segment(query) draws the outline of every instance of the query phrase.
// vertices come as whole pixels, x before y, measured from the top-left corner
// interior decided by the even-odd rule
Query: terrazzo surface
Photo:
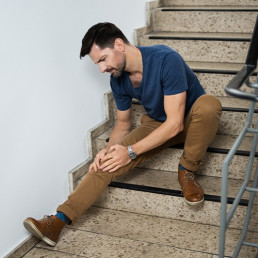
[[[74,226],[67,226],[62,232],[58,243],[55,247],[51,247],[42,242],[38,244],[33,248],[24,256],[25,258],[46,257],[64,258],[69,257],[100,257],[98,258],[107,257],[144,257],[142,258],[153,257],[157,258],[172,257],[194,257],[213,258],[217,256],[218,244],[218,227],[195,223],[187,222],[159,217],[108,209],[98,208],[92,207],[86,214],[82,215]],[[229,229],[227,236],[226,256],[230,255],[237,241],[240,231],[235,229]],[[250,247],[242,247],[239,257],[247,257],[254,258],[257,254],[257,249]],[[248,232],[248,239],[258,240],[258,233],[254,232]]]
[[[166,171],[177,171],[179,160],[182,154],[182,149],[171,148],[164,150],[150,159],[143,162],[138,167],[145,168]],[[221,165],[226,157],[226,154],[207,152],[203,159],[201,168],[199,172],[200,174],[208,176],[221,177],[222,175],[222,165]],[[245,177],[248,161],[247,157],[238,155],[236,155],[232,160],[229,169],[229,178],[239,179],[243,179]],[[210,147],[230,149],[236,138],[228,135],[217,135],[213,142],[211,143]],[[102,149],[106,143],[106,139],[110,136],[111,129],[98,137],[96,145],[98,150]],[[240,146],[239,150],[247,151],[251,149],[250,148],[252,142],[252,138],[245,138]],[[253,174],[257,163],[257,159],[255,159],[253,167]]]
[[[222,112],[222,114],[218,131],[218,134],[229,135],[239,135],[240,133],[243,129],[246,123],[248,114],[247,112],[246,112],[225,111],[227,112]],[[139,125],[140,125],[140,121],[142,116],[145,112],[143,106],[139,105],[133,105],[132,108],[132,125],[135,127]],[[253,116],[253,120],[251,124],[251,128],[255,128],[255,122],[257,121],[258,115],[256,112]]]
[[[235,32],[252,33],[256,18],[257,14],[256,12],[249,11],[240,12],[242,11],[237,12],[225,11],[221,12],[201,11],[195,10],[197,11],[177,11],[176,9],[172,12],[168,11],[164,12],[161,11],[162,7],[161,9],[156,9],[154,15],[154,31],[178,31],[185,32],[189,31],[194,32]]]
[[[197,61],[208,62],[212,59],[214,63],[215,62],[241,63],[245,61],[246,56],[246,52],[241,50],[248,49],[249,42],[220,41],[201,40],[169,39],[150,39],[147,37],[141,37],[140,43],[142,46],[146,46],[159,44],[163,44],[169,46],[175,50],[180,53],[180,54],[186,62],[189,61]]]
[[[187,6],[194,5],[204,5],[209,6],[209,5],[213,6],[218,5],[222,6],[223,5],[229,6],[232,5],[242,5],[249,6],[258,5],[258,0],[183,0],[185,1],[179,0],[164,0],[164,5],[166,6],[181,5],[179,6],[185,5],[189,5]]]
[[[250,33],[226,33],[220,32],[222,33],[216,32],[217,33],[207,32],[203,33],[199,32],[198,33],[194,32],[180,32],[169,31],[165,32],[152,32],[146,33],[143,37],[162,37],[178,38],[182,38],[186,39],[193,38],[206,39],[204,38],[215,39],[228,39],[226,40],[235,39],[245,39],[250,41],[252,34]]]

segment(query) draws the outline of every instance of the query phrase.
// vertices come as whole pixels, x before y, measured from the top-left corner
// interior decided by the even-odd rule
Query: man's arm
[[[95,158],[93,163],[90,166],[89,171],[91,172],[96,171],[100,168],[100,164],[105,155],[107,154],[111,146],[116,145],[114,144],[119,144],[123,139],[129,132],[131,127],[131,108],[125,111],[121,111],[117,110],[117,122],[111,133],[109,141],[106,145],[105,148],[98,152]]]
[[[175,136],[184,129],[184,117],[186,101],[186,92],[174,95],[164,95],[164,107],[167,117],[166,121],[159,127],[146,137],[140,141],[132,145],[132,149],[136,152],[137,155],[148,151],[157,147],[161,145],[170,139]]]
[[[164,95],[164,107],[167,117],[166,121],[159,127],[147,136],[138,142],[132,145],[132,149],[136,152],[137,155],[148,151],[157,147],[161,145],[176,135],[183,130],[184,126],[184,117],[186,101],[186,92],[174,95]],[[109,149],[113,151],[105,156],[103,161],[107,161],[102,164],[101,168],[105,171],[113,172],[129,163],[131,161],[128,156],[128,151],[126,147],[119,145],[114,145]]]
[[[108,152],[109,150],[109,149],[112,145],[119,144],[123,139],[129,132],[131,127],[131,108],[125,111],[120,111],[118,109],[116,113],[117,117],[117,121],[116,125],[113,129],[111,133],[109,141],[106,146],[105,148]]]

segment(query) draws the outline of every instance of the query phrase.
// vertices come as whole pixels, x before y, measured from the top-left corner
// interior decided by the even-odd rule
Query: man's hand
[[[132,161],[131,160],[128,156],[128,151],[127,147],[117,144],[110,147],[108,154],[104,155],[106,156],[101,159],[101,164],[100,168],[104,171],[110,172],[114,172],[118,169],[130,163]]]
[[[106,154],[107,152],[107,150],[106,149],[102,149],[102,150],[98,152],[95,158],[93,163],[91,164],[89,168],[89,172],[94,172],[94,171],[96,172],[99,168],[100,170],[100,167],[102,160]]]
[[[130,161],[127,148],[120,145],[118,145],[124,138],[129,132],[131,127],[131,107],[127,110],[123,111],[117,110],[117,122],[111,133],[109,141],[105,148],[100,151],[96,156],[93,163],[89,166],[89,172],[95,172],[99,169],[103,169],[103,171],[114,172],[119,168],[129,163]],[[120,149],[122,150],[120,153]]]

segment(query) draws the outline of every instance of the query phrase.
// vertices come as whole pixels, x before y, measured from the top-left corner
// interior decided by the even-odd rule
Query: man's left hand
[[[128,156],[128,151],[127,147],[117,144],[110,147],[108,154],[106,154],[102,160],[101,159],[102,163],[100,168],[104,171],[109,172],[114,172],[120,168],[130,163],[132,161],[131,160]]]

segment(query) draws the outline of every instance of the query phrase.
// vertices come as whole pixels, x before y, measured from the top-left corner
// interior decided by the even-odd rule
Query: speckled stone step
[[[191,61],[187,61],[187,63],[192,70],[200,72],[208,72],[224,74],[235,74],[239,71],[240,71],[244,64],[242,62],[241,64],[237,63],[225,63],[207,62],[198,62],[200,61],[195,62]]]
[[[75,243],[75,247],[77,246],[78,251],[83,248],[84,252],[78,253],[83,256],[90,257],[124,257],[159,258],[164,257],[169,258],[176,257],[181,258],[185,257],[208,258],[215,258],[218,253],[218,243],[219,227],[196,222],[185,222],[178,219],[173,219],[116,210],[99,208],[93,207],[79,219],[77,223],[66,228],[73,230],[80,240],[83,235],[89,234],[88,238],[84,237],[89,241],[82,242],[82,247],[75,241],[75,237],[71,234],[62,235],[61,237],[68,243]],[[227,242],[225,255],[231,256],[240,234],[240,230],[236,229],[229,229],[227,232]],[[240,253],[239,257],[247,257],[254,258],[257,250],[255,248],[243,247]],[[248,232],[248,239],[257,240],[258,237],[256,232]],[[53,249],[44,244],[44,248]],[[60,252],[66,250],[59,247]],[[112,252],[111,247],[118,252]]]
[[[201,168],[199,172],[202,176],[203,175],[218,177],[222,177],[222,164],[226,156],[227,151],[231,148],[237,137],[226,135],[219,135],[219,133],[209,147],[213,148],[207,152],[202,162]],[[144,168],[160,170],[165,171],[177,171],[179,160],[183,152],[182,148],[168,148],[150,159],[140,164],[139,167]],[[248,162],[248,156],[236,155],[232,160],[231,164],[229,168],[229,178],[239,179],[243,179],[245,175]],[[112,129],[110,129],[96,139],[96,146],[97,150],[101,150],[105,145]],[[252,143],[252,137],[245,137],[239,149],[242,152],[249,151],[251,147]],[[254,164],[253,173],[257,163],[257,159]],[[214,152],[214,149],[218,149],[218,151]]]
[[[201,83],[205,90],[207,94],[211,94],[215,96],[227,96],[225,89],[226,85],[230,82],[237,72],[240,71],[244,64],[236,63],[228,63],[206,62],[201,62],[187,61],[187,63],[192,70],[194,71]],[[240,88],[244,91],[248,92],[252,92],[252,89],[244,85]],[[251,76],[251,81],[255,83],[256,75]]]
[[[74,225],[65,226],[55,247],[50,247],[42,241],[22,255],[12,255],[7,257],[12,258],[18,257],[31,258],[44,257],[67,258],[85,257],[100,258],[120,257],[127,258],[191,258],[217,258],[218,250],[218,242],[219,229],[218,227],[195,222],[185,222],[180,220],[122,211],[103,208],[92,207],[84,214],[79,219]],[[227,256],[231,255],[240,235],[240,230],[229,228],[227,232],[227,239],[225,253]],[[238,257],[249,258],[255,258],[257,249],[244,246]],[[257,232],[248,232],[248,239],[257,240]]]
[[[157,8],[153,13],[153,31],[160,31],[203,32],[229,32],[252,33],[256,18],[258,9],[258,7],[256,6],[187,6],[174,6],[170,7],[165,7]]]
[[[161,194],[152,192],[114,187],[108,187],[95,203],[94,206],[137,213],[163,217],[182,220],[184,221],[200,223],[211,225],[219,226],[220,218],[220,203],[218,202],[205,200],[200,206],[190,206],[187,204],[182,196],[175,196],[167,194]],[[231,228],[240,228],[243,224],[243,220],[246,209],[247,206],[239,205],[235,216],[230,225]],[[253,216],[249,224],[251,230],[257,230],[258,222],[257,218],[258,206],[254,204],[253,209]],[[228,207],[232,206],[228,203]]]
[[[253,6],[258,5],[258,0],[183,0],[185,1],[179,0],[164,0],[163,3],[164,6],[180,6],[184,5],[189,6],[198,5],[198,6],[202,5],[207,6],[228,6],[233,5],[238,6],[236,5],[245,6]]]
[[[154,170],[148,169],[141,169],[137,168],[124,176],[116,179],[116,183],[113,187],[109,187],[95,204],[95,206],[121,210],[171,218],[176,219],[180,219],[186,221],[190,221],[219,226],[220,208],[219,200],[220,192],[221,179],[216,177],[201,176],[197,178],[205,190],[205,200],[203,204],[198,207],[189,206],[185,203],[178,185],[176,172]],[[237,228],[241,228],[243,221],[243,217],[247,206],[239,205],[236,217],[232,221],[231,227]],[[228,196],[234,198],[240,187],[242,180],[231,180],[229,182],[229,192]],[[248,228],[258,232],[258,206],[256,201],[253,210],[253,216]],[[118,188],[119,183],[123,183],[122,188]],[[248,197],[248,194],[245,194],[244,199]],[[142,200],[142,206],[138,205]]]
[[[170,171],[158,170],[143,168],[134,168],[133,170],[122,176],[114,180],[114,182],[138,186],[148,187],[152,188],[156,188],[160,190],[164,189],[164,193],[167,189],[176,194],[181,194],[181,190],[177,178],[177,171]],[[202,186],[206,195],[208,200],[212,197],[210,196],[219,197],[221,193],[221,178],[214,176],[196,175],[197,180]],[[229,179],[228,188],[228,198],[234,198],[238,192],[244,180],[236,179]],[[249,198],[249,192],[245,192],[242,199],[247,201]],[[255,200],[255,204],[258,204],[258,200]],[[249,186],[252,187],[252,182],[250,182]]]
[[[206,93],[209,94],[216,96],[220,96],[224,97],[228,96],[225,90],[226,85],[231,81],[234,76],[234,74],[220,73],[199,72],[195,72],[195,73],[204,89],[205,89]],[[245,85],[243,85],[240,89],[246,92],[252,92],[252,89],[251,89]],[[253,76],[253,81],[255,80],[255,76]]]
[[[145,35],[140,38],[139,42],[141,46],[147,46],[151,45],[162,44],[167,45],[174,49],[181,54],[185,61],[217,62],[238,63],[244,63],[249,45],[251,35],[249,34],[245,37],[241,37],[241,34],[235,35],[230,37],[230,35],[220,33],[216,39],[214,34],[209,33],[202,33],[201,35],[197,35],[200,33],[186,33],[158,32],[154,32]]]
[[[248,113],[246,111],[242,112],[241,109],[237,110],[233,110],[233,108],[239,109],[238,108],[248,109],[250,102],[228,97],[218,97],[223,103],[223,109],[227,108],[227,111],[223,111],[218,132],[219,134],[232,135],[239,135],[239,134],[242,130],[245,124],[247,117]],[[145,113],[143,106],[135,104],[133,106],[132,119],[132,123],[134,127],[139,125],[140,123],[140,119],[143,113]],[[256,112],[254,115],[254,121],[252,125],[253,128],[255,126],[255,122],[258,118],[258,114]],[[232,111],[228,108],[229,107],[231,107]]]

